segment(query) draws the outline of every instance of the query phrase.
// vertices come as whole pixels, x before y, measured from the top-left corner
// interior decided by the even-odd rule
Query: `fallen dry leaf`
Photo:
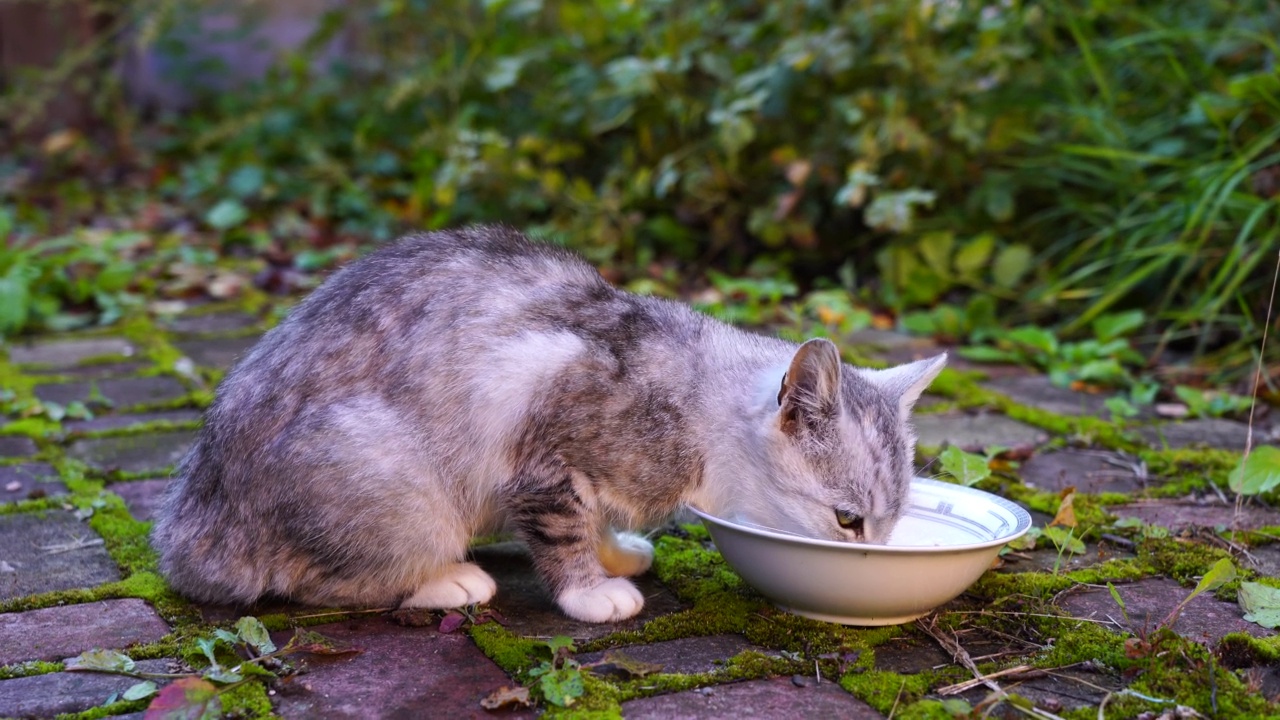
[[[10,482],[5,485],[5,490],[9,492],[15,492],[19,491],[22,487],[22,483],[17,480]]]
[[[494,710],[509,707],[532,707],[532,702],[528,689],[524,687],[504,687],[491,693],[480,701],[480,705],[487,710]]]
[[[1071,528],[1077,527],[1078,523],[1074,510],[1073,504],[1075,491],[1074,486],[1064,489],[1062,494],[1059,508],[1053,520],[1050,525],[1058,525]]]
[[[456,632],[465,622],[467,617],[455,611],[450,611],[441,619],[439,631],[446,634]]]
[[[424,627],[430,625],[435,621],[436,615],[432,610],[421,608],[401,608],[391,612],[391,617],[393,621],[402,626],[409,627]]]

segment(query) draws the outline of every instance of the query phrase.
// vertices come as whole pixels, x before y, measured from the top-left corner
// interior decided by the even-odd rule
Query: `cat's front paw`
[[[613,622],[628,619],[639,613],[644,603],[644,597],[631,582],[622,578],[610,578],[591,588],[579,588],[567,590],[561,593],[556,601],[567,615],[575,619],[587,622]]]
[[[402,607],[409,608],[448,609],[488,602],[496,592],[496,582],[477,565],[470,563],[457,563],[441,569],[438,575],[420,586],[414,594],[402,602]]]
[[[599,560],[608,574],[614,576],[637,576],[648,570],[652,564],[654,553],[653,545],[642,536],[632,533],[621,533],[607,532],[602,539],[598,552]]]

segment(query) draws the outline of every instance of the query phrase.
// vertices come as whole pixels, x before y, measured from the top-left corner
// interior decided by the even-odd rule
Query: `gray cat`
[[[176,590],[199,601],[249,603],[267,595],[313,604],[445,608],[489,601],[497,589],[493,579],[465,557],[471,537],[509,527],[528,544],[538,571],[567,615],[588,622],[616,621],[638,614],[645,599],[626,577],[645,572],[652,560],[652,545],[629,531],[659,522],[683,504],[819,538],[883,543],[901,513],[913,471],[914,434],[907,421],[910,408],[945,363],[945,355],[877,372],[842,364],[836,346],[823,338],[795,344],[743,332],[668,301],[619,292],[578,256],[503,227],[485,227],[412,236],[362,258],[334,275],[262,339],[222,383],[195,445],[181,463],[153,532],[162,570]]]

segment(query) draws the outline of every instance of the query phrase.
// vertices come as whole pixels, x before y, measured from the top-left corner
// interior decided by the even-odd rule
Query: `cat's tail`
[[[180,463],[158,511],[150,540],[159,553],[159,569],[174,590],[191,599],[203,602],[248,605],[263,595],[265,578],[246,558],[253,557],[248,545],[249,538],[236,520],[233,503],[228,502],[220,482],[223,469],[206,451],[202,432],[201,437]]]

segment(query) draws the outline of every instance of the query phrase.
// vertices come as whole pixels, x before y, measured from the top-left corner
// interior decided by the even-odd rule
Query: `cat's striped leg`
[[[517,484],[524,489],[511,499],[509,516],[518,533],[529,546],[536,568],[550,588],[559,606],[569,617],[588,622],[613,622],[633,617],[643,608],[644,597],[630,581],[619,577],[610,577],[599,557],[602,521],[594,510],[590,497],[582,497],[590,491],[583,482],[575,484],[570,473],[564,471],[560,478],[546,482],[526,478]]]

